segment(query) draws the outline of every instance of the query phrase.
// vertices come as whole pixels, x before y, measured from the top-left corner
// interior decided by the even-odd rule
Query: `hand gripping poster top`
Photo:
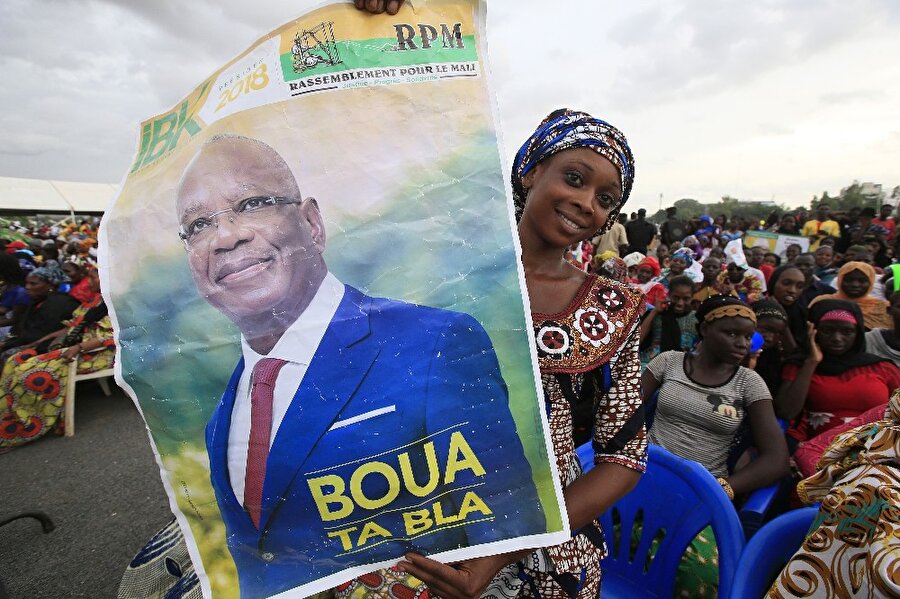
[[[433,0],[405,3],[398,16],[368,15],[343,2],[321,7],[265,36],[166,112],[143,123],[136,157],[101,227],[101,275],[118,334],[118,381],[133,397],[146,420],[167,489],[206,596],[305,596],[390,564],[411,550],[449,561],[561,542],[570,536],[541,403],[514,231],[484,63],[483,7],[471,0]]]

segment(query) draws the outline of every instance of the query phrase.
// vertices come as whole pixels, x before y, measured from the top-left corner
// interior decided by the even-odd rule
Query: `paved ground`
[[[124,567],[151,535],[172,518],[143,422],[132,403],[122,391],[114,387],[113,397],[105,397],[94,380],[79,384],[76,408],[76,435],[71,438],[50,436],[0,456],[0,519],[21,511],[40,510],[48,514],[58,526],[53,532],[43,535],[37,521],[19,520],[0,528],[0,576],[11,599],[66,598],[114,598]]]

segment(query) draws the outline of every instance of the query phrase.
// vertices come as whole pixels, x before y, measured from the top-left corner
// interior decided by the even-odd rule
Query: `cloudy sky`
[[[799,0],[795,1],[655,0],[606,1],[586,0],[489,0],[488,32],[494,83],[499,102],[504,149],[508,159],[543,116],[560,105],[584,109],[619,126],[629,136],[638,163],[632,206],[654,209],[684,197],[713,202],[723,195],[798,205],[825,190],[835,193],[855,179],[883,183],[888,190],[900,182],[900,3],[890,0]],[[140,121],[170,108],[201,81],[264,34],[321,2],[304,0],[5,0],[0,15],[0,68],[5,80],[0,87],[0,176],[119,183],[134,155]]]

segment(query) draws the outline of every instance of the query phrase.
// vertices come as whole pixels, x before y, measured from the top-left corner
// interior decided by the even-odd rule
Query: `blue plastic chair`
[[[789,476],[782,480],[755,491],[750,495],[741,507],[739,514],[739,518],[742,524],[745,537],[748,541],[763,524],[769,516],[780,497],[786,494],[786,486],[791,483]],[[649,397],[644,400],[646,426],[648,430],[652,426],[658,401],[659,388]],[[788,425],[783,421],[779,420],[782,431],[786,431]],[[581,464],[584,466],[584,459]]]
[[[803,542],[818,512],[818,507],[808,507],[789,512],[774,519],[763,526],[747,544],[741,557],[741,568],[736,575],[731,588],[730,599],[759,599],[764,596],[778,575]]]
[[[701,530],[710,524],[713,528],[719,552],[719,596],[724,599],[728,594],[720,591],[731,589],[744,543],[743,531],[736,512],[715,478],[696,462],[680,458],[658,446],[650,445],[647,471],[634,489],[600,517],[610,554],[603,562],[603,599],[652,597],[671,598],[678,564],[688,545]],[[631,552],[631,534],[636,518],[642,518],[641,536],[635,552]],[[580,459],[589,458],[590,444],[577,449]],[[649,554],[652,545],[658,545],[654,557],[650,559]],[[621,523],[618,534],[614,530],[614,520]]]

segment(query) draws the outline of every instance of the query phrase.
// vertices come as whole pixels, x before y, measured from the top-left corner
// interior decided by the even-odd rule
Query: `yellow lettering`
[[[400,488],[400,479],[392,467],[382,461],[374,461],[362,465],[351,474],[350,485],[350,492],[356,504],[365,509],[378,509],[387,505],[399,496]],[[362,491],[362,481],[368,474],[380,474],[385,478],[388,484],[388,491],[382,498],[367,498]]]
[[[479,496],[470,490],[464,497],[458,516],[458,520],[464,520],[470,512],[479,512],[485,515],[491,515],[492,512]]]
[[[430,517],[430,512],[426,509],[403,513],[403,516],[405,525],[406,535],[413,535],[424,531],[432,527],[433,523]]]
[[[267,73],[267,64],[262,64],[254,71],[250,85],[247,89],[249,91],[250,87],[255,90],[263,89],[268,85],[269,81]]]
[[[308,485],[323,521],[330,521],[344,518],[350,515],[354,508],[353,502],[345,494],[345,482],[337,475],[326,475],[307,480]],[[333,511],[328,508],[329,504],[339,504],[339,508]],[[332,487],[333,491],[329,493],[322,492],[324,487]]]
[[[439,502],[435,502],[433,508],[434,506],[434,513],[435,525],[440,526],[456,522],[461,518],[457,515],[444,516],[443,511],[442,504]]]
[[[367,522],[364,526],[363,530],[360,535],[358,542],[358,546],[364,545],[371,537],[376,536],[387,538],[391,538],[391,533],[387,530],[374,522]]]
[[[424,497],[433,492],[436,488],[439,482],[440,473],[435,448],[433,442],[428,442],[423,447],[427,464],[428,474],[429,476],[428,481],[424,486],[420,486],[415,479],[410,462],[409,454],[405,452],[400,454],[398,457],[401,473],[405,487],[415,496],[420,497]]]
[[[357,527],[351,527],[349,528],[340,530],[327,533],[328,537],[332,538],[339,537],[344,551],[350,550],[353,546],[350,538],[349,533],[357,529]]]
[[[463,436],[459,431],[451,433],[449,450],[444,482],[449,484],[454,482],[457,472],[467,469],[472,470],[473,474],[477,476],[484,476],[486,472]]]

